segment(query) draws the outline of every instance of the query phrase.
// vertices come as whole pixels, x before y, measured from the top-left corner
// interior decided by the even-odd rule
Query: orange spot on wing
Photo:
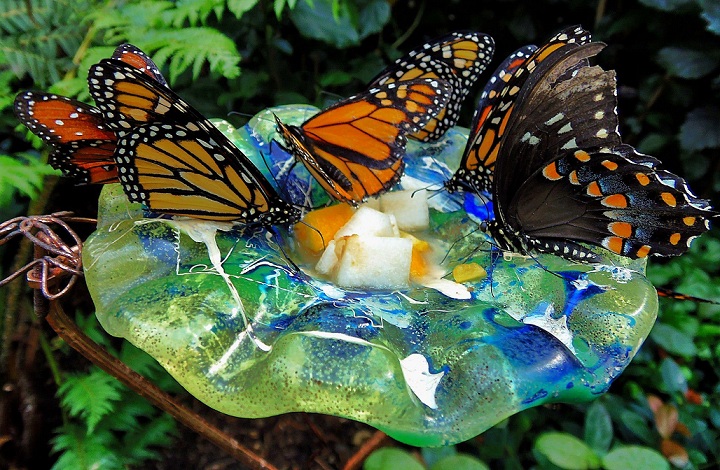
[[[696,218],[691,216],[688,216],[683,218],[683,222],[688,226],[693,226],[696,222]]]
[[[619,208],[628,208],[628,201],[626,197],[622,194],[613,194],[602,199],[601,203],[606,207]]]
[[[601,189],[599,185],[596,181],[592,181],[586,188],[586,193],[591,196],[598,197],[602,196],[603,195]]]
[[[587,152],[580,150],[579,150],[574,153],[575,158],[581,162],[585,162],[589,161],[591,157],[590,156]]]
[[[636,178],[638,181],[642,186],[646,186],[650,183],[650,179],[649,178],[646,174],[642,173],[636,173]]]
[[[618,168],[618,164],[612,161],[608,160],[604,160],[602,163],[603,166],[612,171],[616,170]]]
[[[577,185],[579,185],[579,180],[577,174],[577,173],[574,169],[568,176],[568,178],[572,184]]]
[[[681,239],[681,234],[679,233],[674,233],[670,236],[669,240],[672,245],[677,245]]]
[[[675,207],[677,203],[677,201],[674,195],[668,192],[664,192],[660,194],[662,199],[668,206]]]
[[[629,238],[632,234],[632,224],[625,222],[614,222],[609,224],[609,230],[614,234],[620,237],[625,238]]]
[[[556,162],[552,162],[552,163],[546,166],[543,170],[543,174],[548,180],[555,181],[561,179],[562,177],[557,170]]]
[[[636,252],[636,256],[639,258],[643,258],[647,256],[650,253],[651,247],[647,245],[643,245],[643,246],[639,248]]]
[[[603,242],[603,246],[609,250],[617,254],[622,254],[623,245],[624,243],[622,238],[618,237],[607,237]]]

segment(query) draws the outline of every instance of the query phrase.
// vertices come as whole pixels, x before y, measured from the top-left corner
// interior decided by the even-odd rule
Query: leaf
[[[677,47],[664,47],[658,53],[657,60],[668,72],[675,76],[686,79],[696,79],[705,76],[715,69],[720,61],[716,55],[712,55],[706,51]]]
[[[668,404],[663,404],[654,412],[655,416],[655,422],[658,432],[662,438],[667,439],[671,436],[678,426],[678,420],[679,416],[677,408],[675,406]]]
[[[69,376],[58,390],[62,406],[67,409],[70,415],[83,418],[87,422],[88,433],[92,434],[96,426],[102,418],[112,411],[114,407],[114,402],[120,399],[120,390],[121,384],[115,379],[100,369],[95,368],[88,374],[78,374]]]
[[[644,442],[649,444],[654,442],[657,436],[653,434],[649,428],[646,420],[641,416],[629,410],[625,410],[620,415],[620,420],[623,426],[624,426],[633,434],[639,438]]]
[[[14,156],[0,155],[0,206],[7,206],[12,200],[16,193],[34,199],[42,188],[45,175],[58,174],[60,173],[28,154],[21,153]]]
[[[149,423],[145,424],[134,432],[126,435],[123,441],[122,452],[127,457],[123,460],[129,465],[136,465],[148,459],[157,459],[162,455],[152,449],[154,447],[167,446],[172,443],[173,437],[177,431],[176,423],[172,417],[166,414],[161,414]]]
[[[708,22],[707,30],[720,36],[720,4],[715,0],[699,0],[698,2],[703,11],[701,17]]]
[[[599,401],[595,401],[588,409],[585,417],[584,432],[584,440],[595,452],[602,453],[607,452],[613,439],[613,429],[611,417],[604,405]]]
[[[616,448],[607,454],[602,460],[602,464],[606,470],[645,470],[649,469],[658,470],[669,470],[669,464],[661,454],[651,448],[638,446],[625,446]]]
[[[571,470],[578,470],[599,468],[600,464],[600,459],[590,447],[578,438],[568,433],[554,432],[546,432],[538,437],[535,443],[535,449],[546,457],[553,464],[561,468]]]
[[[450,446],[438,447],[427,447],[421,448],[421,454],[424,461],[427,467],[432,467],[434,464],[443,459],[450,456],[456,455],[457,453],[455,446],[451,445]]]
[[[124,469],[125,467],[116,453],[111,450],[116,437],[107,431],[91,433],[86,433],[83,427],[71,423],[56,429],[57,436],[51,440],[53,452],[62,452],[53,466],[52,470],[75,469]]]
[[[484,462],[473,456],[460,453],[458,454],[443,458],[434,465],[430,467],[430,470],[489,470],[489,467]]]
[[[424,470],[422,465],[413,457],[407,452],[398,448],[392,447],[384,447],[373,452],[365,461],[363,465],[363,470],[392,470],[396,469],[413,470]]]
[[[640,3],[652,8],[664,11],[673,11],[683,7],[688,6],[693,4],[694,0],[640,0]]]
[[[250,10],[257,5],[259,0],[229,0],[227,1],[229,11],[234,14],[237,19],[240,19],[246,12]]]
[[[697,349],[693,342],[693,338],[671,326],[664,323],[656,323],[651,332],[650,337],[661,347],[670,353],[675,355],[679,355],[685,357],[694,357],[697,353]]]
[[[684,395],[688,388],[687,379],[686,379],[677,363],[670,358],[666,358],[661,362],[660,370],[664,385],[669,393],[678,392],[682,393]]]
[[[661,444],[661,452],[676,468],[685,468],[689,462],[689,456],[687,450],[681,445],[674,441],[668,439],[664,439]]]
[[[685,121],[681,127],[679,137],[682,148],[689,151],[696,151],[708,148],[720,148],[720,108],[712,106],[706,106],[708,107],[698,108],[688,113]]]
[[[290,14],[290,18],[300,33],[306,37],[323,41],[338,48],[343,48],[359,44],[360,36],[351,19],[350,15],[342,11],[337,18],[333,15],[332,6],[332,0],[315,0],[313,8],[305,2],[299,2]]]
[[[361,9],[359,17],[359,21],[360,29],[359,34],[361,39],[366,37],[372,34],[379,33],[388,22],[390,18],[391,12],[389,3],[385,0],[372,0],[368,5]]]

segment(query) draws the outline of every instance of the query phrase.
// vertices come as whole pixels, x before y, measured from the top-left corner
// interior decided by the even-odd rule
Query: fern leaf
[[[120,390],[121,384],[102,370],[95,368],[88,374],[81,374],[69,376],[65,382],[61,385],[58,391],[62,406],[67,409],[70,415],[84,419],[87,423],[88,433],[92,434],[99,421],[114,409],[114,402],[121,398]]]
[[[158,417],[134,432],[127,433],[123,441],[124,444],[122,448],[126,457],[124,460],[129,464],[136,464],[149,459],[156,459],[160,456],[153,447],[169,446],[177,432],[177,428],[176,423],[173,418],[166,414],[163,414]]]
[[[254,7],[258,4],[259,0],[228,0],[228,10],[239,20],[243,15]]]
[[[72,469],[121,469],[125,468],[113,446],[115,438],[109,431],[88,433],[80,426],[72,424],[67,424],[55,430],[58,435],[52,439],[53,451],[62,453],[51,470]]]
[[[170,77],[171,82],[187,69],[192,68],[194,78],[199,77],[202,68],[207,61],[211,71],[230,79],[238,77],[240,73],[239,62],[241,57],[233,41],[228,37],[215,29],[204,27],[178,29],[176,30],[160,30],[149,33],[144,39],[150,50],[155,50],[154,59],[160,63],[169,62]]]
[[[0,206],[5,206],[9,204],[16,193],[32,198],[37,197],[38,193],[42,189],[44,177],[51,174],[60,174],[49,166],[32,157],[30,154],[21,153],[14,156],[0,155]]]

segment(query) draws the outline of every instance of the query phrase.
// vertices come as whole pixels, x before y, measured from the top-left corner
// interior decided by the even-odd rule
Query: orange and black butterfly
[[[429,42],[398,59],[369,82],[368,89],[377,87],[388,83],[427,78],[433,78],[448,82],[452,88],[452,94],[445,108],[423,126],[421,130],[409,136],[425,142],[437,140],[451,127],[457,123],[462,103],[469,93],[471,88],[490,62],[494,51],[494,42],[491,36],[479,32],[463,31],[456,31]]]
[[[92,183],[103,184],[117,182],[117,170],[113,156],[118,135],[106,125],[103,115],[97,108],[70,98],[50,93],[28,91],[19,94],[15,99],[14,108],[17,118],[30,130],[54,148],[47,160],[52,167],[61,171],[63,175],[75,179],[78,184],[87,184]],[[155,63],[143,52],[131,44],[123,44],[116,49],[112,57],[138,69],[163,86],[168,85]]]
[[[290,153],[304,164],[310,172],[330,195],[336,199],[356,205],[369,197],[386,191],[398,181],[404,169],[403,157],[408,135],[417,132],[446,106],[452,90],[447,82],[431,79],[420,79],[386,84],[341,101],[314,116],[299,126],[286,125],[276,117],[277,127]]]
[[[153,212],[209,220],[266,225],[290,223],[299,220],[301,214],[299,209],[283,200],[267,180],[245,155],[209,121],[172,91],[137,69],[119,60],[107,59],[91,67],[88,76],[90,92],[110,129],[120,134],[114,155],[118,169],[119,179],[130,201],[142,203]]]

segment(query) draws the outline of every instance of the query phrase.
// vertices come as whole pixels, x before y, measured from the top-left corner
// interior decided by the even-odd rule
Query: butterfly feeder
[[[224,414],[249,418],[299,411],[324,413],[363,421],[410,445],[441,446],[468,440],[522,409],[549,403],[590,401],[602,394],[629,363],[651,330],[657,314],[657,294],[645,275],[645,261],[618,256],[598,248],[604,262],[597,264],[575,263],[550,254],[506,257],[492,247],[464,207],[485,208],[475,197],[439,192],[429,197],[429,227],[421,236],[441,243],[446,271],[484,268],[488,273],[459,276],[465,297],[416,284],[401,288],[374,290],[340,286],[322,277],[299,271],[295,261],[302,259],[289,230],[145,218],[141,204],[129,202],[119,185],[106,185],[101,195],[97,231],[86,241],[82,262],[101,325],[112,335],[125,338],[153,356],[193,395]],[[290,196],[316,208],[326,202],[327,195],[302,166],[292,167],[290,156],[278,145],[273,114],[289,125],[300,125],[315,108],[288,106],[262,112],[238,131],[223,123],[218,126],[272,182],[269,170]],[[468,134],[455,127],[435,143],[409,142],[401,188],[409,190],[443,185],[457,168]]]

